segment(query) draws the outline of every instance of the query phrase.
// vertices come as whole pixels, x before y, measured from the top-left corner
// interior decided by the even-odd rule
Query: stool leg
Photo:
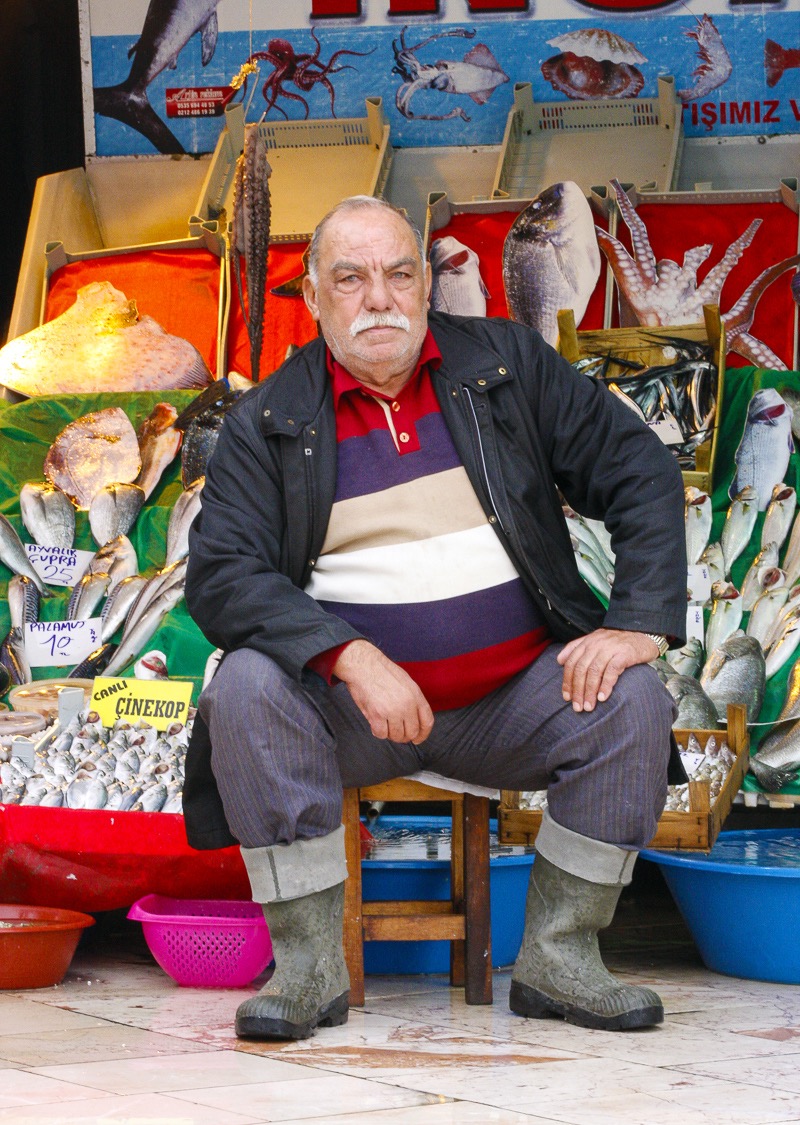
[[[491,916],[490,897],[489,808],[488,799],[465,793],[463,801],[464,873],[464,910],[466,918],[465,963],[465,999],[467,1004],[492,1004]]]
[[[345,845],[348,876],[345,882],[344,915],[344,954],[350,978],[349,1002],[351,1006],[363,1006],[365,998],[363,940],[361,845],[359,823],[359,790],[354,788],[343,790],[343,821],[345,828]]]
[[[463,799],[454,797],[451,803],[451,869],[450,876],[452,911],[456,915],[465,915],[465,902],[464,898],[465,872]],[[454,987],[465,987],[465,941],[450,941],[450,984]]]

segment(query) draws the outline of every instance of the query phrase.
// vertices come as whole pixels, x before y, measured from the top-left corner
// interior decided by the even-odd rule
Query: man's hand
[[[434,720],[433,712],[418,686],[405,671],[386,657],[381,651],[366,640],[356,640],[347,645],[332,668],[332,673],[346,684],[354,701],[366,718],[375,737],[400,742],[422,743],[429,736]]]
[[[659,656],[658,647],[645,633],[602,628],[587,635],[570,641],[558,655],[557,660],[564,668],[562,691],[564,700],[571,701],[574,711],[592,711],[597,703],[608,699],[621,673],[628,667],[641,663],[648,663]]]

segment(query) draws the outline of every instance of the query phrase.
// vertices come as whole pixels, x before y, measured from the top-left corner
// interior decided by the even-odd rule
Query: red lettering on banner
[[[763,123],[779,123],[781,119],[777,114],[777,111],[780,105],[780,100],[766,100],[764,104],[766,109],[766,114],[763,118]]]
[[[361,16],[361,0],[312,0],[311,18]]]
[[[724,125],[749,124],[771,123],[776,124],[782,120],[777,112],[781,103],[777,100],[766,101],[722,102],[718,104],[711,102],[683,102],[683,111],[689,111],[692,125],[703,124],[709,131],[714,124]],[[790,98],[790,104],[796,120],[800,120],[800,105],[794,100]]]
[[[529,7],[529,0],[468,0],[468,7],[471,12],[478,13],[486,11],[527,11]]]
[[[438,14],[438,0],[390,0],[388,14],[389,16],[426,13],[425,14]]]
[[[736,102],[730,102],[730,124],[743,123],[750,123],[751,117],[751,103],[747,101],[740,104]]]
[[[591,8],[598,8],[606,10],[622,10],[626,11],[635,10],[643,11],[666,6],[673,0],[578,0],[583,6]]]
[[[798,106],[798,102],[793,98],[789,98],[790,104],[795,120],[800,120],[800,106]]]
[[[715,103],[709,102],[705,102],[700,105],[701,123],[709,130],[717,122],[717,107]]]

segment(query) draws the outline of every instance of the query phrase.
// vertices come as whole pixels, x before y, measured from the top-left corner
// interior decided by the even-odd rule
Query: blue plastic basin
[[[427,846],[415,849],[429,853],[430,859],[421,854],[418,858],[363,859],[363,901],[446,899],[450,898],[450,864],[449,859],[450,817],[387,817],[380,818],[371,830],[397,856],[403,855],[402,836],[405,831],[426,837]],[[493,968],[511,965],[516,958],[522,938],[527,883],[534,857],[532,850],[497,844],[497,823],[490,822],[490,882],[492,957]],[[449,972],[449,941],[369,941],[364,944],[365,973],[385,975]]]
[[[643,850],[641,856],[659,865],[670,890],[690,930],[706,967],[715,971],[736,977],[793,984],[800,982],[800,829],[771,829],[722,832],[709,855]]]

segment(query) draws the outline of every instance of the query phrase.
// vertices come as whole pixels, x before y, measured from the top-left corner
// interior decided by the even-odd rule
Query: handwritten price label
[[[47,585],[73,587],[95,555],[89,551],[42,546],[35,544],[25,544],[27,555],[35,571]]]
[[[703,611],[702,606],[696,605],[689,605],[687,608],[687,618],[686,633],[687,639],[694,637],[698,639],[703,645],[704,641],[704,628]]]
[[[706,564],[696,564],[688,566],[687,581],[687,591],[690,604],[703,605],[709,600],[711,593],[711,577],[710,572]]]
[[[30,667],[73,666],[81,662],[100,645],[101,629],[101,618],[87,619],[89,620],[37,622],[25,625],[25,652]]]

